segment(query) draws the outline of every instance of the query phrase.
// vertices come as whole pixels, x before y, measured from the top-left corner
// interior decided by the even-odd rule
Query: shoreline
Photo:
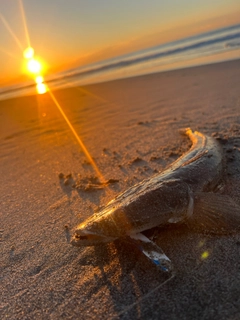
[[[174,68],[174,67],[169,69],[141,74],[131,75],[124,77],[107,79],[101,81],[101,80],[94,82],[88,82],[81,84],[72,85],[67,84],[66,79],[79,78],[76,75],[64,77],[57,79],[50,79],[49,81],[45,81],[47,84],[58,81],[66,81],[65,85],[59,85],[53,88],[53,90],[62,90],[67,89],[72,87],[81,86],[95,85],[104,83],[108,83],[114,81],[129,79],[140,77],[150,76],[154,74],[166,73],[188,69],[195,68],[199,68],[213,65],[218,64],[233,63],[239,60],[240,57],[229,58],[225,60],[211,61],[204,62],[207,57],[202,57],[203,61],[200,63],[196,64],[193,62],[189,64],[184,65],[184,64]],[[0,92],[0,101],[7,100],[24,96],[31,96],[37,94],[32,92],[37,90],[35,90],[36,85],[33,80],[32,83],[21,86],[21,84],[16,84],[12,86],[6,87],[5,91]],[[11,92],[14,93],[19,91],[25,91],[20,95],[15,95],[15,94],[11,96]],[[18,88],[11,88],[14,86]],[[4,98],[4,95],[8,96]],[[79,82],[78,80],[75,82]]]

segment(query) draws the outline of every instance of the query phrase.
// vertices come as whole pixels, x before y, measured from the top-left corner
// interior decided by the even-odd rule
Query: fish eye
[[[77,235],[76,233],[75,237],[78,239],[83,240],[87,240],[88,238],[88,236]]]

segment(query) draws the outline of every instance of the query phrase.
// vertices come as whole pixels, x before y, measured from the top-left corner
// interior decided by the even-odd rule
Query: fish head
[[[114,226],[111,220],[108,215],[103,214],[102,216],[94,215],[86,220],[77,227],[70,243],[75,246],[93,246],[104,243],[110,242],[116,239],[117,237],[114,231]]]
[[[102,243],[106,243],[114,240],[115,239],[110,237],[102,234],[93,233],[87,230],[81,229],[76,229],[75,232],[74,236],[72,238],[71,243],[72,245],[81,247],[81,246],[85,247],[86,246],[94,246]]]

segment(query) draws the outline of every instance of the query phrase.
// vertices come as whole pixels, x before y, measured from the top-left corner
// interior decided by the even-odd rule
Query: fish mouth
[[[106,243],[115,240],[115,238],[109,237],[102,235],[91,233],[92,232],[77,229],[71,240],[71,244],[74,246],[94,246],[102,243]]]

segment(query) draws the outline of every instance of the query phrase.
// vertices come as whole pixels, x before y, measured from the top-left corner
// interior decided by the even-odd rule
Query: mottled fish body
[[[197,131],[193,132],[190,128],[183,131],[192,141],[192,146],[189,151],[182,156],[173,163],[164,171],[140,182],[120,194],[111,201],[98,212],[77,227],[71,243],[76,246],[86,246],[93,245],[104,242],[109,242],[121,237],[129,236],[136,237],[136,234],[154,227],[168,224],[194,220],[196,215],[199,215],[204,223],[200,223],[201,227],[209,227],[213,229],[222,228],[225,226],[226,231],[233,226],[236,221],[240,221],[237,215],[235,219],[235,212],[240,208],[229,199],[222,200],[221,196],[212,192],[210,198],[208,193],[215,189],[222,177],[223,167],[223,162],[222,149],[218,141]],[[219,202],[221,206],[225,202],[225,209],[222,215],[218,206]],[[222,223],[218,223],[219,217],[223,217]],[[229,217],[226,218],[226,211],[229,211]],[[207,218],[203,219],[203,212]],[[213,208],[211,202],[215,204]],[[211,210],[207,209],[211,206]]]

